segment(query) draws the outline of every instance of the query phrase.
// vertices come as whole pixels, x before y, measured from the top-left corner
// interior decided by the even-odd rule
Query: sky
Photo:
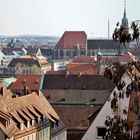
[[[124,10],[124,0],[0,0],[0,35],[43,35],[60,36],[66,31],[85,31],[89,37],[108,37],[108,20],[109,18],[110,32],[110,37],[116,25],[116,23],[122,19]],[[140,0],[126,0],[127,9],[126,7],[128,21],[130,22],[140,19],[139,9],[140,7]]]

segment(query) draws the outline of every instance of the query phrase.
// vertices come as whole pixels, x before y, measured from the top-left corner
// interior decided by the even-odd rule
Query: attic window
[[[103,138],[104,134],[105,136],[106,131],[107,131],[105,127],[97,127],[97,138]]]
[[[32,119],[32,123],[31,121],[33,127],[35,124],[35,120]]]
[[[27,128],[30,128],[30,122],[28,120],[27,124]]]
[[[47,116],[43,116],[43,122],[45,122],[49,119],[48,118]]]
[[[23,123],[20,123],[20,130],[23,130]]]

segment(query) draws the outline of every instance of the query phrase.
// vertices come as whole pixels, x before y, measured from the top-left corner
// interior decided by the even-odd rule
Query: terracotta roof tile
[[[84,48],[84,49],[86,48],[87,36],[85,32],[83,31],[65,31],[64,33],[58,42],[55,47],[58,48],[71,49],[69,48],[73,49],[75,45],[76,46],[78,43],[80,46],[80,48]]]
[[[70,74],[80,74],[83,75],[81,74],[86,75],[93,75],[97,74],[97,67],[95,65],[91,64],[77,64],[71,63],[73,64],[67,64],[67,66],[66,71]]]
[[[41,93],[39,97],[36,93],[34,93],[24,96],[20,97],[12,98],[10,93],[9,93],[10,95],[6,97],[4,96],[3,98],[1,95],[0,100],[1,107],[0,105],[0,111],[6,114],[10,114],[8,115],[11,119],[11,123],[7,127],[0,123],[0,127],[6,135],[10,138],[15,132],[16,129],[16,135],[19,131],[18,132],[19,128],[17,128],[17,121],[19,124],[24,122],[20,116],[22,116],[27,120],[32,119],[30,118],[34,119],[33,115],[31,115],[32,114],[28,112],[33,112],[33,114],[35,114],[36,117],[40,117],[41,114],[47,116],[51,121],[55,122],[54,118],[57,120],[59,120],[59,117],[53,109],[49,103]],[[28,129],[25,125],[23,131],[25,131]],[[36,110],[36,109],[40,111],[39,112],[37,111]],[[30,127],[29,129],[31,129]]]
[[[69,63],[92,63],[92,64],[96,61],[95,57],[89,56],[76,56],[76,57],[69,61],[72,61]]]
[[[9,88],[12,92],[19,91],[23,90],[24,85],[26,85],[29,90],[34,91],[39,91],[40,89],[41,77],[43,76],[39,75],[20,75],[17,79]]]

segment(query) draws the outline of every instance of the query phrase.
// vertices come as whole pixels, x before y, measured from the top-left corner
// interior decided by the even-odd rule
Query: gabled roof
[[[2,51],[4,55],[14,55],[15,53],[13,52],[16,52],[21,55],[22,54],[23,56],[24,52],[22,49],[23,48],[3,48]]]
[[[67,73],[75,75],[74,74],[92,75],[98,74],[97,73],[97,66],[96,66],[92,64],[80,64],[76,63],[78,64],[73,63],[71,64],[67,64],[66,69]]]
[[[80,45],[80,49],[81,48],[85,49],[86,48],[87,36],[85,32],[83,31],[65,31],[64,33],[56,45],[55,48],[71,49],[74,49],[78,43]]]
[[[117,50],[122,49],[124,48],[120,45],[121,44],[114,41],[111,39],[88,39],[87,44],[87,49],[100,49],[98,48],[103,49],[117,49],[115,50],[119,49]]]
[[[23,87],[26,85],[29,90],[32,91],[39,91],[41,87],[40,88],[41,84],[41,80],[42,76],[40,75],[20,75],[14,83],[12,83],[12,85],[8,88],[13,92],[18,91],[18,92],[23,90]]]
[[[46,74],[44,77],[43,88],[41,89],[84,89],[82,90],[87,89],[99,89],[103,90],[104,89],[108,89],[112,88],[113,84],[114,85],[113,81],[112,81],[101,75],[69,75],[52,74],[54,75],[50,74]]]
[[[5,89],[3,95],[4,96],[0,95],[0,105],[1,103],[0,110],[0,114],[5,121],[7,121],[8,122],[4,124],[3,121],[0,120],[0,127],[7,137],[10,138],[16,133],[17,134],[21,132],[19,128],[19,124],[24,123],[25,119],[24,121],[25,118],[27,122],[30,119],[34,119],[34,117],[36,118],[41,116],[39,115],[45,116],[48,118],[47,122],[46,122],[47,124],[49,120],[53,122],[54,122],[57,120],[59,120],[59,117],[49,103],[42,94],[39,96],[35,93],[29,94],[25,96],[13,98],[11,97],[12,93],[8,90],[7,89],[5,94]],[[25,124],[23,125],[24,127],[22,131],[23,133],[28,131],[29,130],[39,127],[36,122],[36,126],[29,125],[31,126],[28,128]],[[43,124],[45,124],[44,122]]]

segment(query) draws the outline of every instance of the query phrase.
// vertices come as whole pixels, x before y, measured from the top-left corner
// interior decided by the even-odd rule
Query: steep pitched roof
[[[26,85],[29,90],[34,91],[39,91],[40,89],[41,80],[42,76],[40,75],[20,75],[17,79],[9,88],[12,92],[19,91],[23,90],[24,85]]]
[[[72,49],[78,44],[81,46],[79,47],[84,49],[86,48],[87,36],[85,32],[83,31],[65,31],[64,33],[56,45],[55,48],[71,49]]]
[[[24,119],[28,120],[27,121],[32,118],[33,120],[33,116],[30,114],[34,114],[34,117],[39,117],[40,115],[45,116],[50,120],[53,122],[54,122],[57,120],[59,120],[59,117],[48,102],[43,95],[39,96],[35,93],[30,94],[25,96],[13,98],[12,99],[11,94],[9,90],[8,91],[7,89],[5,94],[5,89],[3,95],[4,96],[0,95],[0,105],[1,103],[0,110],[0,118],[1,116],[0,123],[0,127],[7,137],[10,138],[16,133],[16,134],[20,133],[19,124],[24,122],[25,121]],[[23,132],[27,132],[25,131],[33,129],[38,126],[33,126],[31,125],[29,129],[24,123],[24,127],[22,131]],[[3,122],[8,122],[6,123]]]
[[[113,84],[114,86],[113,81],[110,80],[101,75],[67,75],[61,74],[61,75],[56,74],[50,75],[52,74],[47,74],[44,76],[43,89],[108,89],[112,88]]]
[[[67,64],[66,69],[67,73],[72,74],[78,74],[89,75],[93,75],[97,74],[97,67],[95,65],[91,64],[77,64],[71,63],[73,64]]]
[[[111,91],[111,89],[109,90],[67,90],[60,89],[59,91],[58,89],[54,90],[50,89],[45,89],[47,90],[42,90],[42,91],[44,95],[52,105],[56,111],[67,127],[68,133],[68,139],[71,139],[73,136],[73,139],[80,140],[90,125],[89,115],[90,117],[93,113],[95,118],[98,111],[109,95]]]

